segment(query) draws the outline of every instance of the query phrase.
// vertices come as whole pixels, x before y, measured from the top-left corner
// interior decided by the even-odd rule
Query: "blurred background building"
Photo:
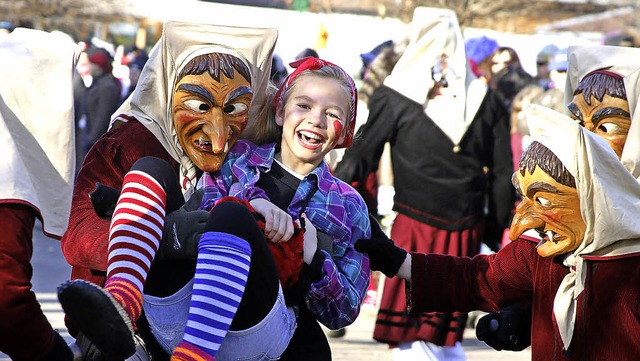
[[[640,25],[638,0],[541,0],[537,1],[523,0],[233,0],[211,1],[177,0],[0,0],[1,21],[8,21],[18,26],[25,25],[44,30],[61,30],[80,40],[96,36],[106,40],[129,41],[139,33],[140,41],[146,40],[151,45],[158,36],[159,23],[172,13],[176,16],[185,16],[191,6],[195,6],[192,13],[195,19],[203,14],[195,14],[195,9],[206,9],[205,3],[229,4],[274,9],[300,11],[323,14],[352,14],[396,18],[406,22],[410,20],[413,9],[417,6],[446,7],[456,10],[462,27],[487,28],[504,32],[533,33],[540,29],[548,31],[609,32],[620,31],[624,28],[636,28]],[[227,14],[219,14],[212,11],[208,17],[213,23],[218,18],[226,18]],[[243,17],[240,10],[237,17]]]
[[[280,31],[276,52],[286,65],[304,48],[313,48],[323,57],[336,61],[356,75],[361,66],[359,54],[387,40],[399,41],[406,36],[406,27],[416,6],[445,7],[455,10],[466,37],[486,33],[499,41],[501,45],[513,47],[522,56],[524,69],[535,73],[535,54],[547,44],[553,43],[561,47],[588,42],[639,46],[638,33],[640,26],[640,0],[348,0],[233,0],[211,1],[187,0],[0,0],[0,21],[7,21],[16,26],[25,26],[49,31],[60,30],[70,35],[77,41],[97,43],[106,47],[111,43],[116,50],[118,46],[149,50],[160,36],[163,21],[172,20],[207,22],[228,25],[275,27]]]

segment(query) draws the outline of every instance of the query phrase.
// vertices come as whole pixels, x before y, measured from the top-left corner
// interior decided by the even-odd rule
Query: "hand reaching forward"
[[[266,199],[256,198],[249,202],[256,212],[265,218],[265,226],[264,231],[268,240],[274,243],[286,242],[291,238],[294,232],[294,228],[291,216]]]
[[[370,215],[371,231],[371,239],[360,239],[354,243],[355,250],[362,253],[367,253],[369,257],[371,269],[380,271],[388,277],[392,277],[397,276],[407,257],[407,251],[401,248],[396,246],[394,242],[386,235],[375,218]]]

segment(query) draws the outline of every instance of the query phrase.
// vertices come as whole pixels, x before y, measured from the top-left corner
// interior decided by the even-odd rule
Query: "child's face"
[[[533,229],[540,233],[541,241],[537,247],[537,253],[543,257],[553,257],[573,251],[582,243],[586,230],[586,226],[581,215],[579,197],[576,189],[559,183],[537,166],[532,175],[527,171],[523,177],[519,171],[515,172],[512,181],[516,190],[523,198],[522,202],[518,204],[515,215],[510,228],[510,238],[516,241],[526,230]]]
[[[298,173],[306,175],[319,165],[326,154],[336,146],[344,138],[344,130],[349,116],[350,102],[350,96],[345,89],[337,80],[310,75],[305,75],[299,77],[290,91],[284,108],[279,107],[276,116],[276,123],[283,127],[281,146],[282,161],[285,165]]]
[[[248,111],[253,95],[248,81],[238,74],[231,79],[222,74],[219,82],[213,79],[208,73],[198,75],[187,75],[176,84],[173,105],[173,120],[179,141],[185,152],[198,168],[207,172],[218,171],[229,150],[238,139],[245,128],[248,120]]]

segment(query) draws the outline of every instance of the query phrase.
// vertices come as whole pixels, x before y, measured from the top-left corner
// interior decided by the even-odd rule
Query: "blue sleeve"
[[[321,251],[324,255],[324,261],[322,265],[322,278],[313,284],[305,299],[307,306],[321,323],[332,330],[344,327],[354,322],[358,315],[370,281],[370,271],[369,260],[367,256],[356,251],[353,246],[358,239],[370,237],[370,224],[367,209],[361,197],[354,191],[356,197],[347,197],[345,205],[349,229],[342,237],[334,241],[333,255],[329,255],[326,251]]]

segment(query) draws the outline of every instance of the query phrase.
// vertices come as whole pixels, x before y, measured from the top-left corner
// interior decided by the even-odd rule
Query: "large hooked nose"
[[[509,238],[513,241],[517,240],[526,230],[540,228],[544,227],[545,223],[534,211],[532,205],[532,201],[525,197],[518,205],[509,231]]]
[[[228,147],[229,139],[232,133],[231,128],[225,119],[222,109],[215,107],[217,108],[212,109],[210,117],[203,126],[202,131],[210,138],[213,153],[218,154],[228,152]]]

